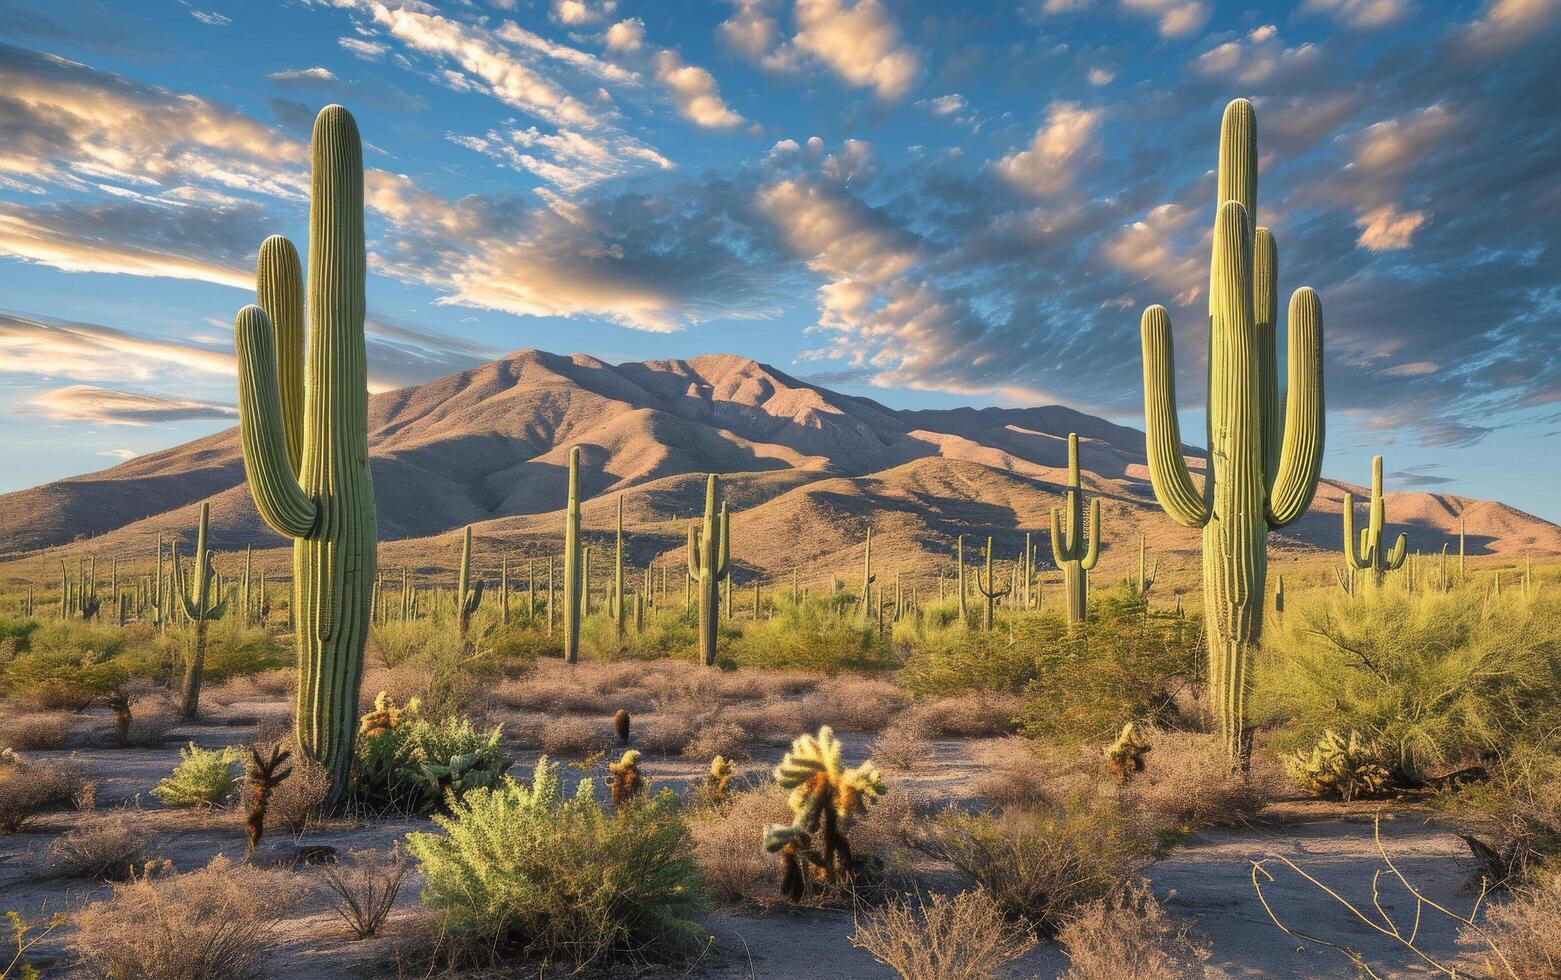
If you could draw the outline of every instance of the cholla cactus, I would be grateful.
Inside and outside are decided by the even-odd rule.
[[[1347,740],[1332,730],[1326,730],[1309,754],[1299,750],[1286,760],[1286,769],[1302,784],[1310,795],[1317,798],[1331,797],[1347,802],[1362,797],[1378,795],[1386,789],[1390,780],[1389,771],[1378,761],[1380,754],[1376,745],[1361,738],[1358,732],[1351,731]]]
[[[250,793],[246,823],[247,853],[253,855],[264,833],[265,821],[272,793],[291,775],[292,767],[283,765],[292,755],[278,743],[273,745],[268,755],[262,755],[258,747],[251,747],[251,758],[246,775]]]
[[[841,767],[842,746],[828,726],[822,726],[816,736],[800,735],[773,774],[778,784],[792,791],[788,803],[795,817],[791,825],[771,825],[764,830],[763,841],[766,851],[784,856],[782,892],[794,902],[802,899],[807,886],[803,861],[810,863],[815,877],[833,885],[854,877],[857,867],[846,836],[857,817],[863,815],[885,790],[881,775],[870,760],[848,770]]]
[[[712,760],[704,785],[706,795],[710,801],[718,805],[724,804],[728,798],[728,787],[735,774],[735,770],[730,761],[718,754]]]
[[[373,710],[362,716],[359,731],[360,737],[369,737],[393,730],[409,717],[417,714],[420,710],[420,699],[413,697],[404,708],[398,706],[385,690],[380,690],[376,696]]]
[[[1153,749],[1148,741],[1138,736],[1134,722],[1129,721],[1124,726],[1115,742],[1105,748],[1104,755],[1110,769],[1120,781],[1125,782],[1131,779],[1134,773],[1143,772],[1145,768],[1144,756]]]
[[[618,762],[609,764],[609,790],[614,804],[620,806],[640,795],[647,783],[639,769],[640,751],[631,749],[625,751]]]

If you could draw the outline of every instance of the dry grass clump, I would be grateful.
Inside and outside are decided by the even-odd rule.
[[[1093,754],[1089,750],[1058,747],[1017,736],[1010,736],[974,744],[970,752],[979,774],[970,781],[969,790],[972,795],[996,807],[1018,807],[1055,803],[1098,782]]]
[[[1486,935],[1482,936],[1466,927],[1459,936],[1459,944],[1477,949],[1476,955],[1482,957],[1487,976],[1494,978],[1561,976],[1561,873],[1548,882],[1518,890],[1509,902],[1488,904],[1481,928]],[[1489,951],[1492,944],[1507,960],[1506,966]]]
[[[374,701],[379,692],[383,691],[397,704],[408,704],[414,697],[428,703],[428,696],[434,684],[433,673],[426,667],[415,664],[403,664],[392,668],[371,667],[365,670],[361,686],[358,711],[361,716],[372,710]]]
[[[1190,939],[1186,931],[1169,918],[1145,881],[1126,886],[1114,895],[1087,903],[1067,919],[1057,934],[1071,961],[1064,980],[1119,980],[1129,977],[1139,980],[1191,980],[1205,976],[1202,963],[1210,954]]]
[[[921,727],[930,738],[993,738],[1011,733],[1015,729],[1014,720],[1022,711],[1023,699],[1014,694],[985,691],[973,691],[918,703],[904,717]]]
[[[907,693],[898,686],[886,680],[840,674],[802,698],[803,710],[817,719],[820,724],[828,724],[837,731],[879,732],[904,711],[909,702]]]
[[[539,664],[534,672],[526,676],[503,680],[493,690],[493,699],[506,707],[549,714],[610,714],[618,708],[625,708],[632,713],[646,710],[652,699],[648,689],[667,682],[665,677],[682,665],[670,666],[671,670],[636,662],[613,663],[584,661],[573,665],[547,662]]]
[[[546,720],[540,729],[539,740],[543,752],[552,757],[579,758],[610,748],[614,737],[606,724],[575,716],[567,716]]]
[[[115,887],[113,897],[91,904],[75,915],[74,948],[90,974],[112,977],[156,977],[160,980],[226,980],[259,975],[276,926],[289,906],[294,889],[284,873],[235,864],[219,856],[204,869],[164,878],[138,877]]]
[[[751,737],[768,745],[778,746],[788,745],[798,732],[815,730],[825,722],[802,701],[774,699],[754,704],[733,706],[722,709],[721,718],[739,725],[750,733]]]
[[[49,761],[31,762],[12,756],[0,756],[0,834],[15,833],[26,828],[47,810],[58,809],[84,801],[78,808],[86,809],[85,801],[90,799],[90,786],[74,759],[62,762]]]
[[[59,749],[69,735],[69,714],[61,712],[19,713],[0,721],[0,749],[7,748],[20,752]]]
[[[1269,760],[1255,757],[1249,774],[1245,775],[1227,758],[1216,736],[1181,732],[1159,732],[1148,735],[1153,748],[1148,757],[1146,771],[1133,777],[1128,790],[1153,827],[1191,830],[1211,826],[1245,825],[1279,795],[1282,779]]]
[[[872,743],[869,754],[873,761],[887,767],[904,771],[911,771],[929,760],[932,754],[932,747],[920,725],[910,719],[890,726]]]
[[[719,755],[729,759],[745,759],[749,757],[748,747],[750,740],[748,733],[739,725],[728,721],[716,721],[703,725],[683,746],[682,755],[687,758],[703,761]]]
[[[333,896],[332,907],[348,926],[356,938],[362,939],[376,935],[388,917],[410,870],[410,864],[398,847],[390,852],[370,850],[351,852],[350,862],[327,865],[322,869],[326,884]]]
[[[162,746],[178,721],[176,708],[168,698],[163,696],[153,696],[135,700],[131,704],[131,718],[125,741],[126,747],[146,748]]]
[[[57,838],[51,844],[45,863],[46,874],[57,877],[120,881],[128,879],[151,860],[151,835],[137,827],[132,813],[119,811],[84,822],[68,833]]]
[[[950,897],[935,894],[930,900],[898,898],[872,911],[865,921],[859,922],[850,938],[853,945],[868,951],[881,963],[895,970],[905,980],[984,980],[997,975],[1005,965],[1025,955],[1037,942],[1029,926],[1008,919],[990,896],[978,889]]]
[[[727,805],[691,811],[688,825],[694,842],[694,856],[700,865],[707,889],[716,900],[730,904],[750,903],[762,906],[778,905],[783,899],[780,889],[781,869],[773,856],[766,853],[760,844],[765,826],[788,823],[792,819],[785,790],[771,782],[758,788],[731,793]]]
[[[274,668],[250,674],[235,675],[222,683],[209,688],[203,695],[209,702],[225,707],[240,702],[265,702],[292,699],[296,678],[296,670],[292,668]]]
[[[674,714],[658,714],[645,723],[637,724],[633,741],[645,750],[666,755],[676,755],[684,752],[686,744],[695,736],[695,726],[692,720],[682,715]]]

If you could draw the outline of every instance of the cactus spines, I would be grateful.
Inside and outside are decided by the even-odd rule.
[[[187,580],[177,556],[177,543],[173,547],[174,587],[181,607],[189,620],[195,624],[195,647],[186,664],[181,696],[181,718],[190,720],[196,717],[203,674],[208,622],[222,616],[228,603],[218,595],[217,574],[212,564],[212,554],[206,547],[209,518],[209,503],[201,502],[192,580]]]
[[[1077,624],[1087,621],[1089,572],[1098,565],[1101,524],[1101,510],[1098,496],[1091,500],[1087,531],[1085,526],[1077,433],[1070,433],[1068,439],[1068,487],[1065,493],[1066,517],[1064,521],[1061,508],[1051,508],[1051,538],[1054,560],[1063,571],[1068,623]]]
[[[698,603],[699,651],[701,661],[707,668],[716,664],[717,623],[720,580],[729,578],[730,567],[729,550],[729,518],[724,503],[717,512],[718,477],[711,473],[707,478],[703,521],[701,527],[689,526],[687,560],[689,577],[697,592]]]
[[[355,718],[377,561],[376,517],[367,446],[367,392],[364,330],[366,269],[363,218],[363,172],[361,142],[355,120],[345,108],[331,104],[320,111],[313,130],[307,295],[295,250],[286,239],[274,236],[262,244],[257,270],[257,306],[246,306],[235,319],[241,436],[246,474],[258,511],[276,532],[294,541],[293,595],[291,604],[299,671],[295,720],[296,747],[324,767],[330,783],[325,806],[335,809],[345,794],[356,732]],[[302,302],[306,294],[308,318],[307,365],[304,359]]]
[[[1011,593],[1012,585],[1006,586],[1000,590],[995,589],[993,562],[993,539],[988,536],[986,551],[985,574],[984,581],[978,577],[976,587],[986,600],[983,615],[982,627],[984,631],[992,630],[994,622],[994,608],[997,601]]]
[[[1300,287],[1289,300],[1288,386],[1283,414],[1279,409],[1275,331],[1277,327],[1277,253],[1268,230],[1255,227],[1257,160],[1255,117],[1250,103],[1240,98],[1227,105],[1221,127],[1217,206],[1209,287],[1208,466],[1202,491],[1195,486],[1184,459],[1177,418],[1170,317],[1164,306],[1151,306],[1144,312],[1141,324],[1147,449],[1152,484],[1162,508],[1179,524],[1203,529],[1204,589],[1211,697],[1223,741],[1232,756],[1247,758],[1246,706],[1251,654],[1260,637],[1265,594],[1268,530],[1289,524],[1306,511],[1316,491],[1324,439],[1321,306],[1315,291]]]
[[[1388,572],[1404,566],[1407,546],[1407,535],[1401,532],[1390,550],[1384,550],[1382,541],[1385,518],[1385,502],[1382,491],[1383,475],[1383,456],[1373,456],[1371,493],[1368,526],[1361,529],[1357,540],[1354,511],[1354,496],[1350,492],[1344,495],[1342,518],[1345,556],[1351,568],[1362,571],[1369,570],[1373,573],[1373,584],[1381,586]]]
[[[463,647],[465,643],[472,616],[480,606],[484,590],[484,583],[479,579],[473,583],[471,574],[472,530],[469,524],[464,528],[456,594],[455,599],[457,616],[458,636]]]
[[[578,662],[582,608],[583,564],[581,550],[581,510],[579,472],[581,451],[579,447],[572,447],[569,456],[568,481],[568,494],[565,519],[563,616],[564,620],[564,651],[566,661],[572,664]],[[551,564],[549,598],[551,624]]]
[[[800,901],[807,889],[805,866],[827,883],[839,885],[854,878],[856,870],[847,835],[856,818],[866,813],[885,789],[880,773],[870,760],[848,770],[841,767],[842,746],[826,725],[816,735],[800,735],[773,774],[779,786],[791,790],[788,803],[795,818],[791,825],[769,825],[762,834],[766,851],[783,855],[782,891],[791,901]]]

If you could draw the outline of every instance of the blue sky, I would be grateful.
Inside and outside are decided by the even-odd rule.
[[[1262,161],[1257,218],[1276,232],[1283,295],[1306,283],[1321,292],[1327,341],[1328,474],[1364,481],[1374,451],[1387,455],[1389,487],[1492,497],[1561,520],[1561,131],[1560,0],[1317,0],[1240,4],[1202,0],[1035,0],[949,5],[892,0],[737,0],[712,4],[623,0],[318,0],[311,2],[0,0],[0,440],[0,492],[94,469],[233,424],[231,317],[251,296],[254,250],[273,232],[305,242],[308,125],[319,106],[337,101],[353,109],[366,142],[371,380],[377,389],[422,381],[524,346],[623,360],[734,352],[895,407],[1062,403],[1133,424],[1141,420],[1138,314],[1157,301],[1173,311],[1187,432],[1199,431],[1217,120],[1231,97],[1255,101]]]

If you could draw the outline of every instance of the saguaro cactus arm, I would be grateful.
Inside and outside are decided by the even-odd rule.
[[[297,252],[290,240],[275,234],[262,242],[257,263],[257,304],[266,312],[275,334],[277,377],[277,391],[280,400],[289,460],[295,475],[301,474],[303,453],[304,355],[304,294],[301,266]]]
[[[1152,486],[1165,512],[1181,526],[1200,529],[1210,519],[1211,471],[1206,471],[1204,491],[1200,492],[1193,482],[1182,452],[1175,384],[1174,349],[1170,316],[1165,307],[1155,304],[1144,311],[1141,321],[1147,452]]]
[[[1288,355],[1288,378],[1282,449],[1270,483],[1265,517],[1270,527],[1284,527],[1304,514],[1313,500],[1320,474],[1325,431],[1323,415],[1322,313],[1320,299],[1311,287],[1300,287],[1291,297],[1288,313],[1289,342]],[[1277,421],[1268,434],[1277,437],[1281,426]]]
[[[302,420],[289,420],[279,378],[277,351],[273,326],[264,309],[256,305],[247,305],[238,312],[234,325],[238,368],[240,428],[245,471],[258,512],[272,529],[287,538],[309,538],[316,532],[320,514],[319,505],[300,487],[288,440],[290,428]]]

